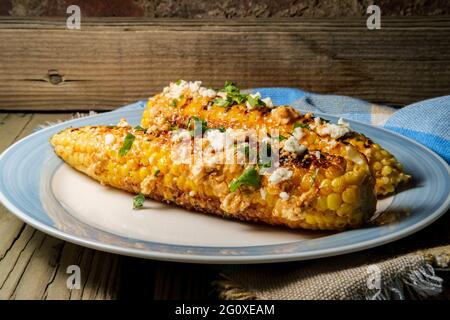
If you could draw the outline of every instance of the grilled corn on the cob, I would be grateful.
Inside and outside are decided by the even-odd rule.
[[[148,133],[131,127],[90,126],[79,128],[69,128],[53,136],[50,141],[57,155],[71,166],[104,184],[133,193],[141,193],[150,198],[175,204],[194,210],[251,221],[258,221],[276,225],[284,225],[293,228],[340,230],[359,226],[369,219],[375,211],[376,198],[374,190],[374,180],[365,160],[355,162],[336,155],[306,151],[300,156],[284,151],[279,158],[280,166],[270,173],[260,174],[264,167],[260,164],[230,163],[211,160],[218,155],[211,147],[212,141],[201,137],[200,144],[205,151],[203,162],[197,163],[194,157],[195,143],[189,132],[183,130]]]
[[[257,95],[241,95],[238,88],[229,83],[219,92],[202,87],[200,82],[194,82],[178,81],[165,88],[163,92],[149,99],[140,124],[151,131],[156,130],[167,129],[176,126],[184,129],[190,118],[194,116],[205,120],[209,126],[215,127],[222,126],[236,128],[251,128],[258,129],[262,127],[269,129],[277,128],[282,136],[288,137],[297,130],[299,137],[299,141],[311,150],[316,150],[345,157],[355,156],[354,152],[346,156],[345,146],[350,145],[366,156],[376,180],[376,191],[378,195],[384,195],[394,192],[396,187],[402,182],[410,180],[410,176],[405,174],[401,165],[392,154],[363,135],[350,130],[344,121],[338,124],[330,124],[319,118],[315,118],[310,114],[303,115],[291,107],[281,106],[274,109],[270,99],[262,99]]]

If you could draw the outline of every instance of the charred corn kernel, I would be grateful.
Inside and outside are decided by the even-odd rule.
[[[342,199],[345,203],[353,205],[357,205],[359,200],[359,196],[357,190],[357,188],[351,187],[350,187],[346,189],[345,190],[342,194]]]
[[[332,189],[331,182],[329,179],[323,179],[320,185],[320,193],[324,195],[326,195],[330,193]]]
[[[368,172],[365,177],[367,183],[352,188],[365,195],[358,206],[351,204],[343,206],[341,196],[333,191],[332,182],[320,172],[330,169],[334,172],[334,179],[343,179],[347,167],[345,159],[325,154],[321,155],[321,161],[309,165],[301,164],[295,161],[285,161],[282,168],[292,171],[292,178],[269,185],[269,176],[262,176],[259,186],[245,185],[232,192],[229,186],[247,171],[246,167],[238,164],[219,164],[200,170],[200,174],[194,170],[194,164],[190,162],[180,164],[173,161],[171,151],[179,147],[170,140],[170,132],[161,131],[155,134],[136,131],[129,127],[108,127],[97,126],[74,129],[67,129],[53,136],[51,142],[57,155],[73,167],[104,184],[134,193],[141,193],[156,200],[170,202],[192,209],[214,214],[227,215],[244,220],[258,221],[295,228],[340,230],[359,226],[369,219],[374,212],[376,200],[373,190],[375,182]],[[122,156],[114,152],[123,146],[124,137],[131,132],[135,135],[135,139],[129,150]],[[115,136],[114,143],[106,145],[104,141],[105,134]],[[91,146],[91,152],[74,150],[82,150],[82,144]],[[289,195],[288,200],[280,200],[279,194],[284,192]],[[267,191],[265,198],[261,197],[260,187]],[[359,212],[358,218],[353,216],[353,212]],[[146,163],[142,158],[154,160]],[[364,214],[360,214],[360,210],[364,210]],[[189,194],[196,194],[194,198]]]
[[[331,167],[326,170],[326,177],[329,179],[334,179],[336,177],[341,176],[344,172],[342,170],[335,167]]]
[[[358,184],[360,180],[359,174],[351,171],[350,172],[346,172],[344,175],[345,182],[348,184]]]
[[[351,144],[358,151],[366,156],[369,164],[376,177],[382,176],[383,165],[399,169],[388,175],[398,178],[393,183],[394,190],[401,182],[408,181],[410,177],[402,172],[403,170],[396,159],[386,150],[366,137],[355,132],[338,140],[334,140],[335,144],[330,145],[330,136],[320,136],[318,127],[314,123],[314,118],[309,114],[303,115],[289,107],[282,106],[269,110],[263,107],[247,110],[245,103],[233,105],[225,108],[214,105],[213,100],[217,97],[211,96],[206,97],[186,89],[180,91],[184,96],[178,99],[177,107],[170,107],[174,97],[167,95],[166,91],[154,96],[149,99],[142,118],[141,125],[146,128],[163,128],[177,126],[184,129],[189,118],[194,116],[205,120],[210,128],[222,126],[236,128],[259,128],[264,127],[269,130],[273,128],[279,129],[280,134],[286,136],[291,134],[295,123],[300,123],[309,125],[308,129],[303,130],[303,136],[300,142],[305,145],[311,150],[317,150],[342,156],[346,145]],[[383,180],[377,179],[376,188],[377,195],[385,195],[390,187],[391,183],[384,185]],[[341,172],[325,171],[326,178],[331,180],[341,175]],[[352,162],[348,163],[347,170],[351,170]]]
[[[381,174],[384,176],[389,176],[392,172],[392,168],[389,166],[384,166],[382,169]]]
[[[340,206],[337,210],[337,215],[341,217],[343,217],[351,214],[354,209],[351,205],[347,203],[344,203],[340,205]]]
[[[333,210],[337,210],[341,204],[342,202],[342,200],[339,194],[335,193],[331,193],[333,194],[329,194],[327,198],[327,205],[329,209]]]
[[[390,180],[388,177],[383,177],[379,180],[381,180],[382,184],[387,185],[389,185],[391,181]]]
[[[383,165],[379,162],[377,161],[373,163],[373,167],[376,171],[380,171],[383,167]]]
[[[327,197],[323,196],[320,196],[317,200],[317,207],[320,211],[324,211],[328,209],[327,201]]]
[[[332,180],[331,184],[333,188],[333,191],[337,193],[341,193],[345,188],[345,186],[346,186],[344,177],[340,176]]]
[[[306,190],[310,188],[311,188],[311,186],[313,182],[311,176],[306,175],[304,176],[303,176],[301,184],[301,188],[305,189]]]

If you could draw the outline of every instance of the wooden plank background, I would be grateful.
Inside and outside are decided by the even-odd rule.
[[[113,18],[82,19],[82,30],[67,30],[63,18],[51,18],[19,19],[2,17],[0,21],[0,110],[107,110],[147,97],[159,91],[169,82],[180,78],[204,81],[208,85],[220,87],[226,79],[236,81],[243,87],[268,86],[285,86],[300,87],[307,90],[356,96],[376,102],[402,104],[436,96],[449,94],[450,82],[450,17],[382,18],[382,30],[367,30],[365,19],[355,18],[328,19],[250,20],[169,20]]]

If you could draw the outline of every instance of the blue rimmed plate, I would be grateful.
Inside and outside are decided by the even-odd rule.
[[[450,206],[450,167],[434,153],[413,141],[391,132],[350,120],[352,128],[372,138],[394,154],[404,165],[406,171],[414,176],[414,184],[395,195],[379,201],[377,211],[382,214],[384,223],[372,224],[360,229],[336,233],[292,230],[236,221],[188,211],[183,209],[147,200],[143,210],[132,210],[132,195],[103,186],[70,168],[55,156],[47,140],[55,133],[67,127],[117,123],[122,116],[132,124],[138,124],[143,110],[121,110],[69,121],[41,130],[15,143],[0,156],[0,201],[16,216],[38,229],[59,238],[92,248],[127,255],[154,259],[201,263],[260,263],[301,260],[343,254],[378,246],[409,235],[427,226],[447,211]],[[334,116],[319,115],[327,120],[336,121]]]

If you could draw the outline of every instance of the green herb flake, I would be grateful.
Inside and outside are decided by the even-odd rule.
[[[278,139],[280,140],[278,141],[282,141],[287,139],[285,136],[281,135],[279,135]]]
[[[264,106],[265,106],[265,103],[258,97],[253,97],[250,95],[249,94],[246,98],[248,103],[249,103],[251,107]]]
[[[173,125],[175,126],[171,126],[169,129],[169,131],[174,131],[179,130],[179,129],[178,125]]]
[[[175,83],[176,85],[180,85],[182,81],[181,79],[177,80]]]
[[[304,128],[310,130],[310,126],[307,124],[299,122],[298,122],[294,124],[294,129],[299,128],[297,127]]]
[[[134,130],[139,131],[145,131],[145,130],[142,126],[138,125],[134,127]]]
[[[177,99],[173,99],[171,103],[170,104],[171,107],[177,107],[178,103],[178,100]]]
[[[201,132],[203,133],[207,130],[208,130],[207,126],[207,122],[204,120],[194,116],[190,117],[187,123],[187,126],[186,126],[188,130],[192,130],[191,129],[195,131],[195,126],[197,123],[201,123]]]
[[[226,81],[223,89],[226,93],[231,94],[238,94],[240,93],[240,89],[233,83],[229,81]]]
[[[225,133],[226,129],[224,126],[220,126],[216,128],[218,130],[223,133],[224,131]]]
[[[260,172],[260,174],[264,174],[266,171],[272,167],[272,163],[270,162],[266,162],[268,163],[260,163],[258,164]]]
[[[153,175],[156,177],[159,175],[160,171],[159,169],[156,169]]]
[[[119,151],[119,155],[122,156],[126,155],[131,148],[135,139],[135,137],[133,134],[129,133],[128,133],[125,138],[122,146]]]
[[[145,201],[145,196],[141,193],[140,193],[134,197],[133,200],[133,209],[137,209],[142,208]]]
[[[218,106],[226,108],[232,105],[233,101],[232,99],[227,97],[226,99],[222,98],[217,98],[213,100],[213,103]]]
[[[255,187],[259,187],[261,182],[261,178],[255,167],[251,167],[243,172],[241,175],[230,184],[230,190],[231,192],[235,192],[239,187],[243,185],[247,185]]]

